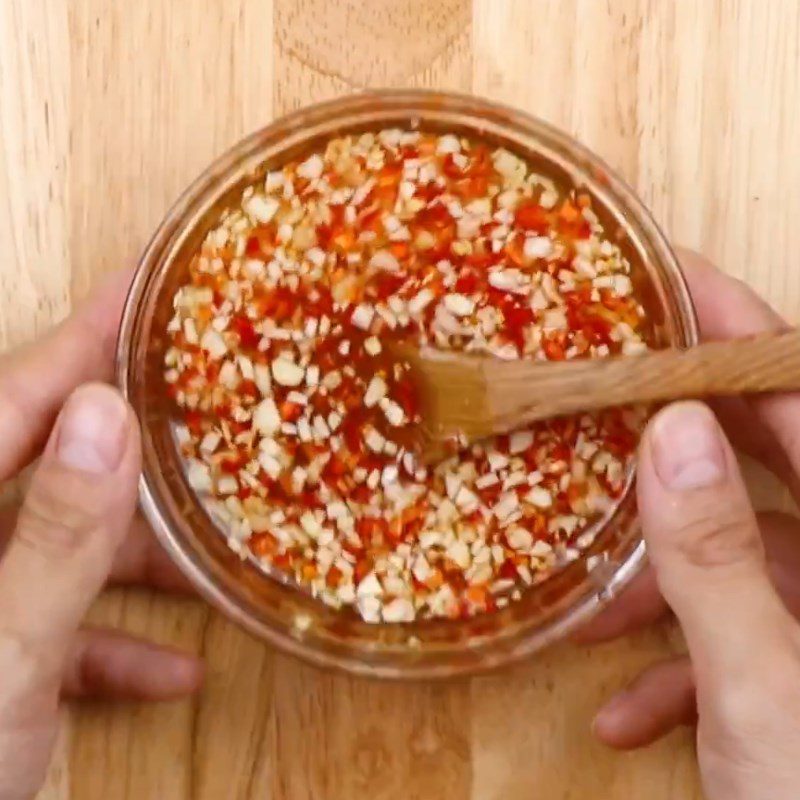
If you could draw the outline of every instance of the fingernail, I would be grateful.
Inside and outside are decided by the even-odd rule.
[[[196,657],[170,651],[165,653],[155,650],[149,655],[148,672],[150,679],[150,690],[154,699],[161,697],[166,698],[177,697],[194,692],[202,685],[204,678],[204,665]]]
[[[68,399],[61,413],[56,450],[56,454],[61,463],[72,468],[92,473],[102,473],[115,470],[121,460],[127,436],[127,408],[118,393],[109,387],[97,384],[79,388]]]
[[[668,407],[659,413],[653,429],[652,446],[655,469],[661,481],[668,489],[680,491],[707,487],[719,482],[725,477],[725,455],[719,426],[711,411],[699,402],[682,402]]]
[[[188,656],[184,656],[183,658],[175,660],[171,668],[171,677],[176,691],[190,692],[196,690],[202,685],[205,675],[205,669],[203,663],[194,657]]]
[[[622,690],[612,697],[599,711],[594,718],[592,725],[592,731],[594,735],[599,735],[611,729],[616,729],[622,722],[624,725],[624,719],[626,715],[626,707],[629,701],[630,693],[626,690]]]

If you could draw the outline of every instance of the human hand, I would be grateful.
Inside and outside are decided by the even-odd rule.
[[[78,628],[89,605],[107,581],[119,583],[146,582],[169,590],[185,588],[183,581],[155,545],[141,519],[132,524],[140,466],[139,433],[134,415],[115,390],[99,382],[111,377],[116,332],[128,277],[117,276],[83,308],[38,342],[0,357],[0,481],[11,478],[44,448],[20,510],[6,509],[0,519],[0,644],[0,798],[18,798],[33,796],[43,779],[55,737],[60,696],[97,696],[163,700],[195,690],[202,677],[198,660],[109,630]]]
[[[776,514],[762,519],[767,557],[734,461],[712,416],[698,404],[677,404],[655,418],[643,442],[639,486],[640,512],[654,567],[584,633],[583,639],[605,639],[653,620],[671,606],[684,627],[693,663],[680,658],[652,668],[602,710],[594,724],[599,737],[617,747],[631,747],[646,743],[678,723],[700,716],[698,740],[705,781],[712,797],[792,797],[790,789],[768,784],[786,771],[777,756],[798,745],[792,735],[800,710],[798,691],[792,685],[800,676],[799,629],[787,610],[800,611],[800,552],[796,520]],[[726,402],[719,410],[740,445],[761,459],[796,492],[800,450],[796,434],[800,427],[800,405],[796,396],[785,395],[759,399],[748,408],[742,401]],[[692,258],[686,266],[707,337],[726,338],[784,326],[780,319],[746,288]],[[669,487],[663,478],[659,458],[680,460],[681,454],[699,456],[701,443],[718,443],[716,467],[724,466],[722,477],[713,477],[712,459],[701,460],[707,475],[694,474],[694,482],[712,482],[710,486]],[[781,603],[769,579],[784,595]]]
[[[679,620],[687,642],[696,692],[698,757],[702,779],[709,800],[778,800],[796,798],[800,744],[800,627],[782,602],[770,580],[757,522],[733,450],[711,411],[699,402],[676,403],[659,412],[649,425],[641,444],[637,488],[642,526],[658,587]],[[632,697],[621,695],[596,720],[598,730],[618,724],[619,706],[641,705],[642,683]],[[656,693],[649,700],[664,703]]]

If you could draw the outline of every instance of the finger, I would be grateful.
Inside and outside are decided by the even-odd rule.
[[[611,640],[652,625],[669,614],[669,608],[660,593],[652,567],[647,567],[620,596],[616,598],[580,631],[575,635],[575,642],[582,644],[595,644]],[[758,525],[766,551],[767,565],[773,583],[784,604],[793,616],[800,619],[800,520],[792,515],[778,512],[765,512],[757,515]]]
[[[149,526],[141,515],[137,512],[122,543],[115,554],[107,585],[116,586],[141,585],[167,592],[186,593],[193,593],[193,588],[190,582],[171,560],[155,538]],[[0,508],[0,553],[3,551],[16,525],[19,513],[19,507],[10,505]]]
[[[138,429],[134,415],[115,390],[97,383],[80,388],[68,399],[33,476],[16,529],[0,567],[0,642],[16,642],[31,664],[59,668],[69,642],[87,608],[107,578],[114,555],[130,523],[135,506],[140,457]]]
[[[193,593],[193,588],[190,582],[174,564],[155,538],[144,518],[136,514],[127,535],[115,555],[109,579],[109,585],[144,585],[167,592]]]
[[[648,551],[662,594],[680,620],[695,667],[698,688],[703,689],[705,680],[712,689],[745,679],[756,680],[765,658],[782,653],[794,622],[781,603],[769,579],[764,551],[754,514],[733,452],[711,411],[700,403],[689,402],[672,404],[658,413],[648,426],[642,441],[637,487],[640,514]]]
[[[796,497],[800,500],[800,483],[791,462],[778,439],[764,423],[753,405],[753,401],[740,397],[718,397],[709,399],[709,404],[734,447],[757,461],[779,478]]]
[[[153,701],[174,699],[195,692],[202,684],[203,666],[200,660],[188,654],[114,631],[102,629],[82,629],[76,636],[68,656],[62,679],[62,693],[69,698],[94,698]]]
[[[769,512],[759,515],[759,523],[765,547],[768,567],[773,582],[786,608],[796,618],[800,618],[800,520],[791,515],[778,512]]]
[[[746,401],[738,398],[714,400],[714,405],[726,430],[731,433],[734,444],[763,463],[785,481],[800,501],[800,483],[797,478],[800,468],[800,393],[784,393],[750,398]],[[784,330],[789,326],[770,306],[745,284],[721,272],[701,256],[690,251],[681,251],[681,261],[699,317],[702,337],[709,340],[723,340],[744,337],[763,332]]]
[[[670,732],[675,726],[693,723],[696,719],[696,698],[689,659],[679,658],[663,662],[648,669],[628,687],[605,704],[598,714],[593,727],[598,738],[607,745],[619,749],[632,749],[648,745]],[[759,515],[759,525],[766,548],[767,560],[773,580],[787,608],[796,616],[800,615],[800,520],[787,514],[770,513]]]
[[[583,628],[575,635],[575,642],[582,644],[594,644],[610,640],[652,624],[668,614],[669,609],[658,588],[655,573],[648,566],[643,572],[636,576],[627,588]]]
[[[678,726],[696,723],[697,716],[696,697],[691,665],[688,658],[675,658],[654,665],[642,673],[635,681],[605,704],[597,714],[593,723],[593,731],[599,740],[613,748],[627,750],[649,745]]]
[[[769,330],[782,331],[790,327],[768,303],[743,282],[721,271],[702,255],[687,249],[680,249],[678,255],[697,311],[703,337],[710,340],[722,340],[752,335]]]
[[[0,357],[0,441],[4,442],[0,454],[0,480],[5,480],[31,459],[46,437],[58,412],[69,394],[78,386],[89,381],[103,381],[112,378],[115,347],[120,316],[131,275],[126,271],[113,276],[83,305],[71,316],[40,340]]]

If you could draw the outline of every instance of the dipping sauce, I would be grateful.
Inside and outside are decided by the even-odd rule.
[[[634,295],[628,262],[600,224],[587,194],[561,188],[509,151],[472,138],[394,129],[333,139],[323,149],[268,173],[244,192],[239,206],[226,210],[191,261],[187,281],[175,295],[164,376],[176,410],[176,440],[186,460],[187,478],[236,551],[291,579],[333,607],[351,606],[367,622],[408,622],[416,619],[468,617],[506,605],[591,545],[598,524],[622,494],[647,411],[620,409],[543,423],[466,448],[431,469],[417,462],[411,444],[419,412],[408,371],[388,358],[384,346],[390,337],[446,349],[488,353],[497,357],[565,360],[646,350],[646,314]]]

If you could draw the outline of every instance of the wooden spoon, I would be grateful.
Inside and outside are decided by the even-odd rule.
[[[730,395],[800,389],[800,331],[758,335],[748,339],[709,343],[686,350],[673,349],[652,351],[640,355],[560,362],[525,360],[507,361],[491,357],[432,350],[420,351],[405,345],[393,345],[394,356],[409,363],[421,400],[423,456],[428,462],[445,453],[444,444],[458,436],[470,442],[492,435],[509,432],[541,419],[619,405],[654,402],[711,395]]]

